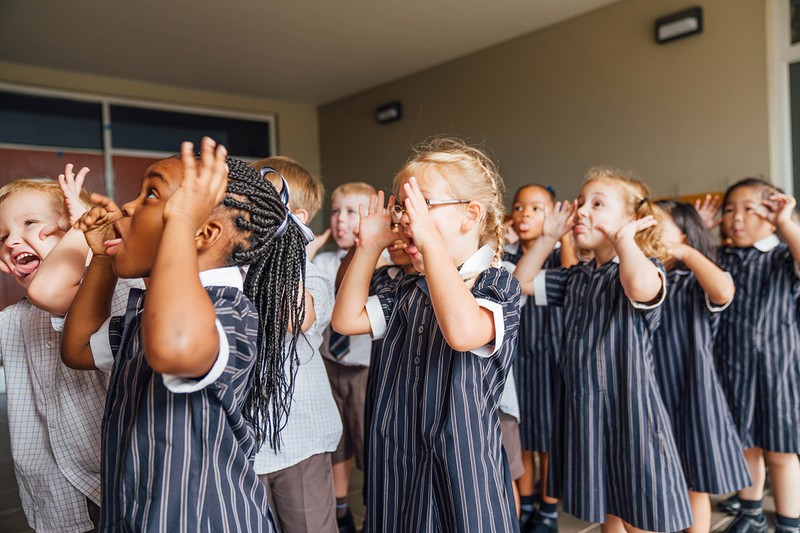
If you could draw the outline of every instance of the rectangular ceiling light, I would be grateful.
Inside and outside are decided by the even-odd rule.
[[[655,23],[655,33],[656,41],[661,44],[703,32],[702,7],[694,7],[689,9],[657,19]]]

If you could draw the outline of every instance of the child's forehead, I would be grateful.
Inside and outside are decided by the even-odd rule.
[[[53,196],[42,190],[31,188],[22,188],[13,192],[0,202],[0,210],[5,211],[51,211],[55,213]]]
[[[740,186],[731,191],[726,200],[726,204],[741,202],[761,202],[767,190],[767,187],[751,186]]]
[[[530,185],[521,189],[514,198],[514,203],[543,203],[548,204],[553,203],[552,197],[548,191],[538,186]]]
[[[142,179],[151,179],[160,180],[173,185],[179,185],[183,177],[183,164],[178,158],[171,158],[159,161],[147,168]]]
[[[357,206],[361,204],[367,205],[370,200],[370,196],[364,193],[338,193],[332,197],[331,201],[333,205],[346,206]]]

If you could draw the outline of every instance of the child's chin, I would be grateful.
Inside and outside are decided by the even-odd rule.
[[[355,239],[353,238],[344,238],[340,239],[335,239],[335,241],[337,245],[340,249],[348,249],[354,246],[355,244]]]

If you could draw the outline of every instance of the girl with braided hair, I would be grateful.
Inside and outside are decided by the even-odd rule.
[[[371,200],[368,212],[362,205],[358,245],[342,283],[334,309],[332,327],[346,335],[371,333],[375,339],[384,338],[375,381],[374,404],[370,421],[366,487],[366,532],[393,531],[447,532],[462,531],[518,532],[508,461],[503,451],[499,418],[500,399],[511,364],[519,318],[519,284],[500,264],[503,228],[502,182],[492,161],[481,150],[456,139],[437,139],[425,145],[400,171],[394,181],[398,204],[391,198],[385,208],[382,191]],[[417,274],[406,275],[397,285],[368,298],[370,280],[382,250],[396,240],[399,232]]]
[[[191,143],[183,143],[181,157],[158,161],[145,172],[140,195],[120,208],[104,196],[93,195],[95,206],[75,224],[82,229],[94,254],[65,322],[62,359],[70,368],[110,370],[111,375],[104,419],[102,492],[100,528],[104,530],[174,531],[275,531],[265,491],[252,466],[253,455],[265,439],[277,445],[293,385],[293,374],[285,375],[284,364],[292,355],[303,318],[304,231],[290,216],[275,188],[243,162],[227,157],[225,148],[204,137],[200,158],[193,156]],[[147,277],[146,291],[131,290],[125,317],[109,317],[108,300],[118,278]],[[244,284],[238,266],[250,265]]]

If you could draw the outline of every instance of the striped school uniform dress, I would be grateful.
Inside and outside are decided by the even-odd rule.
[[[562,309],[555,307],[543,307],[534,305],[530,302],[523,305],[520,311],[520,324],[514,368],[518,394],[520,413],[520,434],[523,450],[545,452],[549,452],[552,438],[554,406],[556,395],[554,387],[558,380],[557,361],[560,349],[563,327]],[[516,265],[522,256],[522,249],[517,245],[506,245],[503,261]],[[544,269],[560,268],[561,264],[561,248],[556,248],[545,261]]]
[[[241,291],[241,276],[237,268],[208,270],[200,275],[229,270],[227,286],[217,286],[219,279],[204,284],[214,305],[221,342],[220,354],[214,366],[200,381],[159,374],[151,369],[144,358],[141,333],[141,322],[145,291],[132,289],[125,317],[112,317],[105,327],[92,337],[92,350],[98,369],[112,363],[109,392],[104,418],[103,480],[100,526],[103,531],[183,531],[268,532],[275,531],[268,508],[266,491],[252,467],[256,450],[253,427],[243,419],[241,409],[250,386],[255,359],[258,321],[256,309]]]
[[[471,291],[479,304],[493,313],[496,333],[495,342],[470,352],[457,352],[447,345],[437,323],[425,276],[406,275],[394,291],[386,291],[368,299],[367,308],[375,338],[385,338],[376,380],[374,409],[369,431],[365,532],[482,532],[503,533],[519,531],[508,465],[502,446],[498,411],[500,398],[511,362],[518,324],[519,283],[504,269],[487,268],[494,253],[490,247],[484,247],[462,266],[461,272],[480,272]]]
[[[773,235],[748,248],[723,247],[719,254],[719,265],[732,274],[737,288],[736,296],[730,308],[722,313],[720,327],[715,346],[715,354],[720,376],[739,435],[745,447],[760,447],[768,451],[788,453],[800,453],[800,331],[797,300],[800,295],[800,280],[795,262],[788,247]]]
[[[617,260],[598,266],[592,261],[573,267],[544,271],[533,281],[536,305],[555,305],[564,307],[564,334],[559,364],[562,376],[557,404],[551,462],[553,495],[561,498],[565,511],[587,521],[604,523],[607,513],[617,516],[638,528],[653,531],[678,531],[693,523],[686,484],[666,411],[663,405],[653,371],[651,335],[658,328],[665,288],[656,304],[646,305],[630,301],[622,288]]]
[[[730,303],[717,307],[709,302],[692,271],[675,269],[667,273],[668,294],[663,307],[661,322],[653,337],[655,372],[666,410],[670,418],[688,487],[691,491],[719,494],[732,492],[751,485],[751,481],[743,453],[744,448],[739,438],[714,366],[713,355],[714,338],[718,329],[720,314]]]

